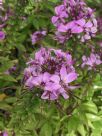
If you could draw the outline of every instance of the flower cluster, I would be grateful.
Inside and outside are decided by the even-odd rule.
[[[43,99],[47,99],[52,100],[59,99],[57,98],[61,95],[66,99],[69,97],[68,92],[69,89],[72,89],[76,87],[69,84],[71,83],[71,82],[77,79],[77,74],[74,69],[73,64],[72,56],[68,53],[66,53],[61,50],[50,49],[45,48],[41,48],[38,52],[35,53],[35,58],[33,59],[31,59],[31,61],[27,63],[28,65],[24,72],[24,80],[25,86],[31,89],[35,87],[37,87],[44,91],[41,97]]]
[[[5,34],[3,30],[3,28],[7,25],[7,21],[9,18],[9,17],[13,15],[13,14],[10,7],[9,6],[7,10],[4,9],[3,4],[3,0],[0,0],[0,40],[6,39],[5,38]]]
[[[17,69],[17,67],[16,66],[12,66],[12,67],[8,69],[8,70],[4,73],[8,75],[16,71]]]
[[[89,57],[83,56],[82,58],[83,62],[82,67],[88,66],[88,68],[89,70],[93,68],[96,68],[96,66],[102,64],[102,62],[101,58],[99,54],[91,53]]]
[[[82,42],[86,42],[84,41],[91,39],[91,37],[94,37],[97,31],[97,21],[93,12],[94,12],[91,8],[86,5],[86,3],[81,0],[64,0],[62,4],[58,6],[55,7],[55,13],[56,15],[52,17],[52,22],[56,28],[57,29],[56,34],[56,39],[59,40],[60,43],[63,43],[73,36],[76,35]]]
[[[6,39],[5,38],[5,34],[2,30],[2,28],[3,28],[5,24],[1,22],[4,22],[5,18],[5,17],[2,16],[2,14],[0,14],[0,40]],[[0,13],[2,13],[4,10],[3,6],[3,2],[4,1],[0,0]]]
[[[2,31],[0,31],[0,40],[6,39],[5,38],[5,33]]]
[[[34,32],[31,36],[32,44],[34,44],[38,42],[45,36],[46,36],[46,31],[38,31]]]

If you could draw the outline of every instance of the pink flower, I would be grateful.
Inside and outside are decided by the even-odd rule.
[[[88,66],[88,69],[90,69],[94,68],[98,65],[102,64],[102,61],[99,55],[97,54],[91,53],[89,57],[84,56],[82,57],[83,63],[82,64],[82,68],[86,66]]]
[[[5,33],[2,31],[0,31],[0,40],[4,40],[5,38]]]
[[[56,15],[57,15],[61,18],[65,17],[66,19],[68,16],[67,11],[65,11],[65,6],[63,5],[58,5],[60,6],[55,7],[55,11]]]
[[[52,22],[56,28],[57,32],[58,31],[55,39],[59,41],[60,43],[64,43],[65,42],[73,36],[75,35],[81,40],[79,41],[85,42],[87,40],[91,39],[91,37],[94,37],[97,31],[97,20],[96,20],[92,9],[87,6],[82,0],[64,0],[62,4],[56,7],[55,8],[55,13],[56,15],[52,17]],[[58,34],[60,34],[60,36],[58,39]]]
[[[54,100],[59,98],[60,94],[61,95],[66,99],[70,98],[67,92],[68,89],[71,89],[70,83],[76,80],[77,79],[77,75],[73,66],[73,62],[72,57],[69,53],[66,53],[61,50],[59,50],[42,48],[37,52],[35,54],[35,59],[33,59],[29,62],[26,64],[28,64],[28,68],[25,69],[24,74],[24,78],[25,86],[26,86],[30,89],[34,88],[35,87],[39,88],[44,91],[43,92],[41,98],[44,99]]]
[[[38,31],[34,32],[31,36],[32,42],[32,44],[34,44],[38,42],[45,36],[46,36],[46,31]]]
[[[57,31],[55,34],[55,40],[59,41],[61,43],[67,42],[66,41],[70,38],[66,35],[62,35],[62,33]]]
[[[7,11],[6,11],[3,6],[3,1],[1,0],[0,3],[0,28],[3,28],[6,24],[7,19],[8,21],[9,16],[11,16],[12,15],[11,10],[9,7]]]
[[[13,72],[15,72],[17,68],[16,66],[13,66],[10,68],[6,71],[5,70],[5,74],[9,75],[10,74]]]

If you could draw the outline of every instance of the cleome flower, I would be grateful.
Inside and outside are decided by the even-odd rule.
[[[46,31],[38,31],[34,32],[31,36],[32,44],[34,44],[38,42],[45,36],[46,36]]]
[[[11,74],[17,70],[17,67],[15,65],[13,66],[6,71],[4,73],[8,75],[10,75]]]
[[[92,52],[89,57],[84,56],[82,57],[83,63],[82,64],[82,68],[86,66],[88,66],[88,68],[89,70],[96,67],[98,65],[102,64],[102,62],[101,58],[99,54],[96,54]]]
[[[55,31],[56,38],[54,38],[60,42],[60,43],[64,43],[65,42],[72,37],[75,36],[81,40],[81,42],[85,42],[87,40],[91,39],[91,37],[94,37],[97,31],[97,20],[95,19],[94,10],[87,6],[85,2],[81,0],[63,0],[63,3],[60,5],[55,7],[55,16],[52,17],[52,22],[56,28],[56,33]]]
[[[0,40],[6,39],[5,38],[5,33],[2,31],[0,31]]]
[[[68,91],[71,87],[72,88],[74,87],[70,85],[70,83],[77,79],[77,73],[75,72],[75,68],[73,67],[73,63],[72,56],[68,53],[66,53],[61,50],[57,50],[49,48],[42,48],[37,52],[35,54],[35,58],[30,60],[27,64],[28,66],[24,71],[24,80],[25,86],[29,88],[30,89],[37,87],[43,90],[41,98],[44,99],[54,100],[58,99],[61,94],[65,99],[67,99],[69,98]]]

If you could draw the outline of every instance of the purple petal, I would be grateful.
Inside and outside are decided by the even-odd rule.
[[[54,16],[53,16],[51,20],[54,25],[57,21],[58,19],[58,17]]]
[[[49,99],[49,96],[48,91],[44,91],[44,92],[41,97],[41,98],[47,100],[45,99]]]
[[[88,60],[87,59],[85,55],[82,57],[83,62],[84,61]]]
[[[67,23],[66,27],[67,29],[68,30],[75,26],[75,21],[70,21],[72,22]]]
[[[97,21],[94,17],[93,22],[94,26],[97,27]]]
[[[25,83],[25,87],[26,86],[30,88],[34,88],[32,87],[34,86],[32,82],[33,78],[34,77],[31,77],[27,79]]]
[[[62,14],[61,13],[64,9],[64,5],[60,5],[56,7],[55,8],[55,13],[58,15]]]
[[[58,89],[62,87],[59,85],[60,84],[50,82],[48,83],[47,83],[44,89],[47,90],[51,91],[51,92],[55,90],[59,90]]]
[[[68,99],[69,97],[65,90],[62,88],[59,90],[61,94],[64,98],[64,99]]]
[[[58,28],[58,31],[61,32],[67,32],[67,28],[66,25],[61,24]]]
[[[67,76],[67,81],[65,82],[69,83],[77,79],[77,74],[73,72],[71,74],[70,72]]]
[[[68,13],[67,15],[66,11],[62,11],[60,15],[60,18],[67,18],[68,17]]]
[[[92,33],[96,33],[97,32],[97,28],[96,27],[92,27],[91,30]]]
[[[58,75],[54,75],[52,76],[51,76],[50,80],[56,83],[59,83],[60,79]]]
[[[75,26],[71,29],[72,33],[79,33],[83,32],[83,28],[82,28],[78,26]]]
[[[46,36],[46,33],[48,32],[45,31],[40,32],[42,33],[42,35]]]
[[[90,21],[88,21],[85,25],[85,27],[89,27],[89,28],[93,26],[92,22]]]
[[[38,77],[34,77],[32,81],[32,84],[35,86],[39,86],[40,85],[42,81],[43,75],[39,75]]]
[[[43,82],[45,82],[45,83],[49,81],[51,76],[49,73],[45,72],[43,75]]]
[[[58,95],[52,93],[47,91],[44,91],[44,92],[41,97],[43,99],[55,100],[58,99]]]
[[[0,40],[6,39],[5,38],[5,33],[2,31],[0,31]]]
[[[81,19],[75,22],[75,23],[81,26],[82,28],[84,26],[86,21],[84,20],[86,19]]]
[[[67,71],[65,66],[62,66],[61,70],[60,71],[60,75],[62,80],[64,80],[67,75]]]

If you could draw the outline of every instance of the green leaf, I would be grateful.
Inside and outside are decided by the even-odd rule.
[[[78,128],[78,132],[82,135],[80,136],[85,136],[86,134],[86,133],[85,129],[83,125],[79,125]]]
[[[0,101],[0,109],[4,110],[8,110],[8,111],[12,109],[12,106],[11,106],[5,102],[4,101]]]
[[[50,124],[49,123],[45,123],[42,127],[40,132],[40,136],[52,136],[52,128]]]
[[[78,116],[74,115],[69,119],[68,124],[68,131],[71,132],[74,130],[76,131],[79,124],[80,125],[81,124],[80,119]]]
[[[15,97],[9,97],[4,100],[6,103],[13,103],[17,101],[17,98]]]
[[[19,44],[19,42],[16,46],[15,44],[16,49],[17,47],[19,51],[24,51],[25,53],[26,50],[23,44]]]
[[[93,122],[93,125],[96,130],[97,128],[97,130],[102,132],[102,118],[98,121]]]
[[[6,81],[13,82],[17,82],[16,79],[9,75],[3,74],[4,75],[0,75],[0,79]]]
[[[98,136],[102,136],[101,134],[102,134],[102,132],[101,132],[97,129],[94,129],[92,132],[91,136]]]
[[[73,131],[70,133],[65,135],[68,136],[76,136],[75,132]]]
[[[80,107],[80,109],[85,112],[97,114],[98,111],[96,106],[93,102],[89,101],[91,102],[83,103]]]
[[[86,117],[91,121],[97,121],[101,119],[99,116],[89,113],[86,113]]]
[[[57,0],[47,0],[54,3],[57,3],[59,1]]]

